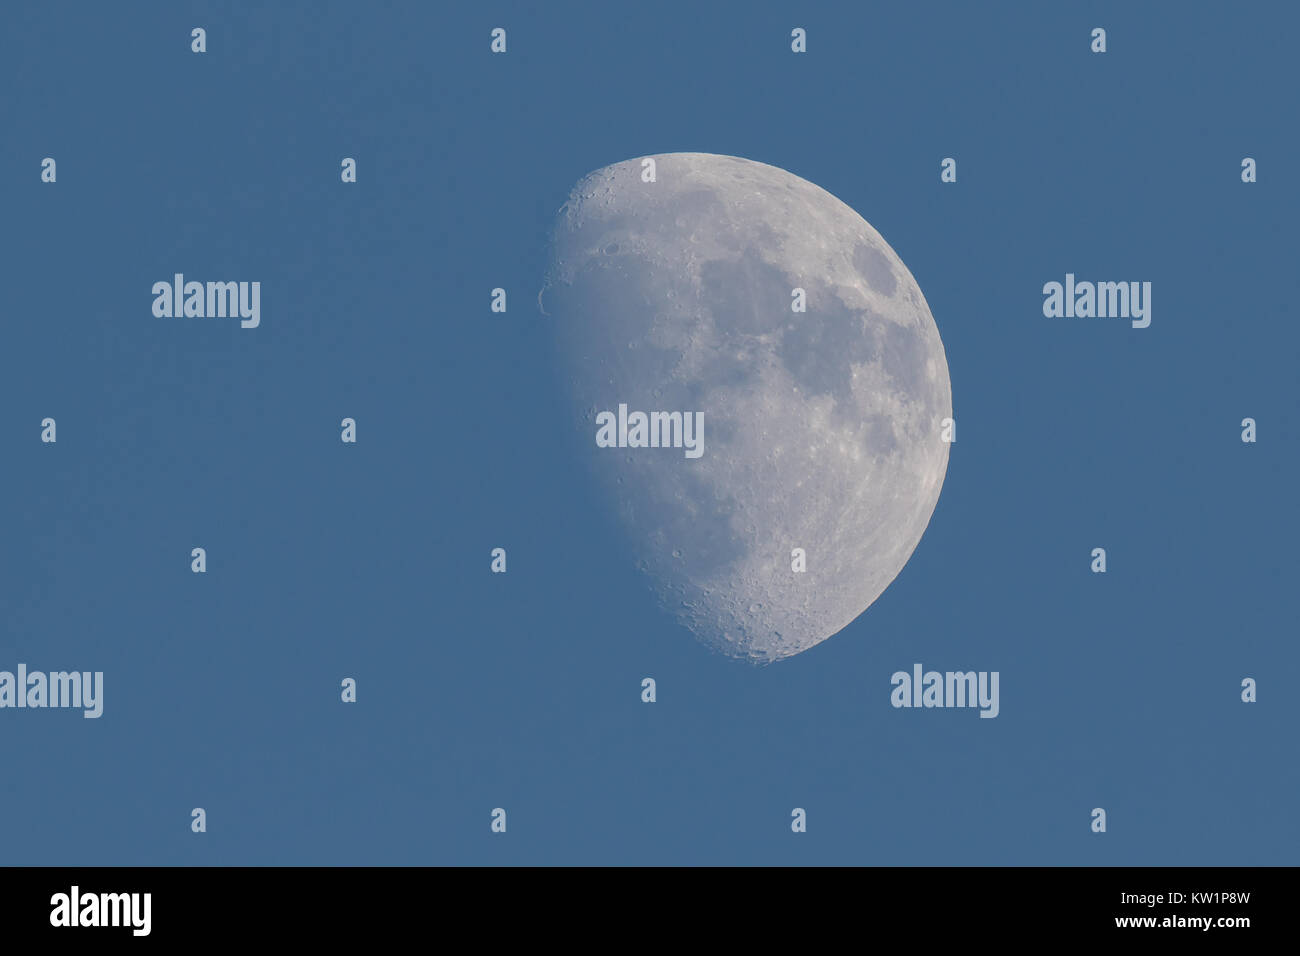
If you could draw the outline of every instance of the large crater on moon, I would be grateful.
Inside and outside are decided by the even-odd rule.
[[[940,423],[952,413],[945,351],[928,307],[912,275],[881,236],[852,209],[819,187],[776,167],[729,156],[679,152],[655,156],[655,182],[642,181],[642,157],[605,167],[580,180],[556,218],[548,276],[538,302],[553,325],[575,406],[574,426],[586,431],[597,485],[627,531],[632,555],[666,606],[703,642],[729,655],[766,663],[801,652],[834,634],[863,612],[899,573],[919,542],[937,502],[949,458]],[[678,448],[597,448],[596,415],[622,403],[633,411],[703,412],[703,456],[691,460]],[[805,290],[806,312],[791,310],[795,288]],[[791,570],[796,547],[806,552],[806,572]]]

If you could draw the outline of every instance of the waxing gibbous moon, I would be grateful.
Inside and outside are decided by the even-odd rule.
[[[696,153],[654,155],[654,180],[644,181],[642,157],[604,167],[582,178],[557,216],[540,307],[553,326],[565,379],[574,399],[573,426],[585,433],[598,488],[628,534],[631,555],[665,605],[698,639],[727,655],[764,663],[792,656],[833,636],[866,610],[897,576],[921,540],[938,500],[950,452],[941,427],[952,411],[946,354],[928,306],[911,273],[877,231],[848,206],[821,188],[782,169],[737,157]],[[632,411],[702,412],[702,455],[690,459],[680,447],[596,447],[597,416],[622,404]],[[803,549],[807,571],[794,571],[793,549]],[[805,311],[795,309],[802,288]]]

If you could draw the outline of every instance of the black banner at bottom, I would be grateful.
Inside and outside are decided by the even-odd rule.
[[[750,936],[771,943],[775,934],[807,932],[867,940],[904,929],[921,946],[945,940],[1027,940],[1131,937],[1137,945],[1182,945],[1194,939],[1213,940],[1215,945],[1287,937],[1296,870],[1288,868],[903,868],[715,869],[173,868],[0,868],[0,921],[6,940],[79,944],[141,940],[200,944],[281,938],[329,943],[401,941],[419,933],[479,932],[497,944],[514,933],[529,942],[581,942],[585,937],[605,945],[659,939],[664,946],[707,935],[737,944]]]

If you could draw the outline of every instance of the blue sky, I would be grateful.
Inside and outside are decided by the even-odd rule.
[[[665,3],[616,10],[572,5],[134,4],[129,13],[88,4],[14,7],[0,36],[0,200],[8,305],[0,367],[5,503],[0,510],[0,669],[104,671],[104,717],[65,711],[0,710],[0,812],[9,823],[0,862],[11,864],[1295,864],[1295,531],[1297,276],[1294,266],[1290,42],[1298,17],[1282,5],[1040,4],[779,5]],[[845,631],[796,658],[760,670],[712,655],[658,610],[585,490],[571,448],[579,440],[548,358],[552,337],[535,305],[552,217],[582,174],[622,159],[682,150],[732,154],[784,167],[839,196],[878,229],[918,279],[945,342],[958,430],[942,495],[920,547],[885,595]],[[1001,714],[891,708],[889,676],[913,665],[1001,672]],[[153,318],[150,286],[173,275],[262,282],[262,324]],[[1065,276],[1153,282],[1153,324],[1043,318],[1041,287]],[[491,548],[508,549],[508,574],[489,574]],[[508,53],[487,52],[494,26],[508,29]],[[1108,53],[1089,53],[1092,27],[1108,29]],[[190,548],[207,548],[208,573],[190,573]],[[958,183],[939,183],[939,161],[957,158]],[[358,703],[340,703],[339,680],[357,678]],[[789,52],[792,27],[808,30],[808,54]],[[1088,572],[1093,547],[1108,549],[1107,574]],[[340,183],[341,158],[357,158],[358,183]],[[1240,702],[1241,678],[1258,680],[1258,704]],[[488,311],[495,286],[509,290],[507,314]],[[190,53],[192,27],[206,27],[208,53]],[[358,443],[339,442],[341,418],[358,421]],[[507,834],[489,832],[492,808],[508,810]],[[808,833],[790,832],[791,808],[808,810]],[[1259,161],[1259,182],[1240,182],[1244,156]],[[58,420],[57,444],[39,442],[44,417]],[[207,810],[208,833],[190,832],[191,808]],[[57,159],[58,182],[39,182],[43,157]],[[640,702],[642,677],[657,679],[657,703]],[[1258,443],[1239,441],[1245,416],[1258,420]],[[1089,812],[1107,809],[1108,832],[1091,833]]]

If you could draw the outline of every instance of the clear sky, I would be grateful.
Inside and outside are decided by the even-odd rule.
[[[0,363],[0,669],[104,671],[103,717],[64,710],[0,710],[0,864],[1293,864],[1297,862],[1296,673],[1297,269],[1293,39],[1300,17],[1286,4],[695,4],[153,4],[13,4],[0,31],[0,221],[6,302]],[[780,166],[825,188],[865,216],[909,266],[930,304],[947,353],[958,433],[939,505],[915,554],[885,595],[839,635],[792,659],[760,669],[712,655],[660,612],[585,491],[569,449],[579,439],[546,357],[553,337],[536,305],[551,218],[582,174],[622,159],[681,150],[732,154]],[[261,281],[261,324],[153,317],[151,287],[179,272],[192,279]],[[1000,715],[890,707],[891,673],[925,668],[1000,672]],[[1044,318],[1042,286],[1065,277],[1152,282],[1152,323]],[[507,548],[508,573],[489,573],[493,547]],[[508,312],[489,311],[491,288],[508,289]],[[940,183],[942,158],[958,160],[958,182]],[[1258,160],[1258,183],[1241,182],[1242,157]],[[191,28],[207,29],[207,53],[191,53]],[[807,29],[807,54],[790,52],[793,27]],[[357,444],[339,441],[343,417],[357,420]],[[488,52],[496,26],[507,28],[507,53]],[[357,159],[358,182],[340,182],[342,158]],[[1092,808],[1107,809],[1107,833],[1090,832]],[[1107,549],[1107,573],[1089,572],[1094,547]],[[507,833],[489,832],[494,807],[507,809]],[[1240,701],[1243,678],[1258,680],[1258,703]],[[193,547],[207,549],[207,573],[190,572]],[[1242,418],[1257,419],[1258,442],[1240,441]],[[791,833],[792,808],[807,809],[807,833]],[[340,701],[342,678],[357,679],[357,703]],[[1096,26],[1108,30],[1105,55],[1088,49]],[[657,679],[658,701],[640,702],[644,676]],[[57,443],[39,441],[43,418],[57,420]],[[57,160],[57,182],[41,183],[42,158]],[[194,807],[207,810],[207,833],[190,832]]]

